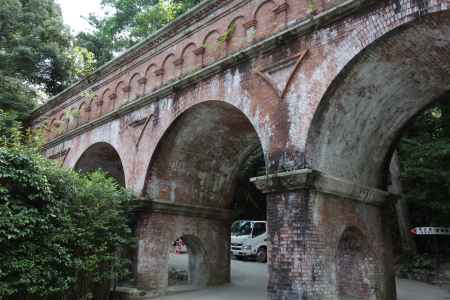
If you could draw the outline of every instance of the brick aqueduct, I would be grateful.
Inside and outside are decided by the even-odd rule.
[[[450,0],[311,0],[208,0],[144,41],[55,97],[34,112],[32,127],[46,129],[48,140],[44,148],[47,156],[80,171],[103,169],[125,186],[141,196],[146,205],[137,218],[136,282],[139,288],[164,293],[167,288],[167,269],[169,246],[176,237],[184,236],[196,259],[190,264],[193,284],[203,286],[227,283],[230,279],[229,255],[230,211],[237,175],[247,157],[257,150],[264,152],[267,175],[251,179],[266,194],[269,235],[269,262],[268,299],[297,299],[310,300],[341,299],[346,296],[380,300],[396,299],[390,231],[385,210],[397,198],[386,191],[388,163],[402,127],[422,109],[449,92]]]

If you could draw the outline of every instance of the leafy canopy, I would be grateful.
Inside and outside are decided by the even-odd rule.
[[[402,181],[410,209],[411,221],[413,226],[446,226],[450,227],[450,218],[448,217],[450,212],[450,99],[446,100],[438,104],[419,115],[410,128],[408,128],[400,144],[400,154]]]
[[[88,19],[95,29],[94,33],[80,33],[77,38],[79,45],[86,48],[95,54],[98,66],[105,63],[118,53],[142,40],[162,27],[172,21],[177,17],[200,2],[200,0],[102,0],[103,9],[111,13],[102,18],[91,14]]]
[[[37,105],[38,95],[54,95],[60,92],[72,82],[87,74],[87,72],[92,70],[94,64],[92,55],[87,54],[87,50],[73,47],[73,39],[68,28],[64,25],[59,6],[55,4],[54,0],[0,0],[0,109],[7,111],[14,111],[22,118]]]

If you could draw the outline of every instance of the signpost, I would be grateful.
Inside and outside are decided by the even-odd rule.
[[[412,229],[411,228],[410,232],[415,235],[450,235],[450,228],[446,227],[417,227]]]

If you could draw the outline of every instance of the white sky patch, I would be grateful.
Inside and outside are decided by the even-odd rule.
[[[65,24],[69,25],[74,33],[78,33],[82,31],[88,31],[93,29],[89,24],[83,17],[88,17],[90,13],[101,16],[105,14],[104,13],[100,4],[101,0],[55,0],[61,7],[64,20]]]

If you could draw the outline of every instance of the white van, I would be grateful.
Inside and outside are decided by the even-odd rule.
[[[259,262],[267,262],[267,222],[263,221],[237,220],[233,223],[231,229],[231,254],[238,259],[246,257],[255,257]]]

